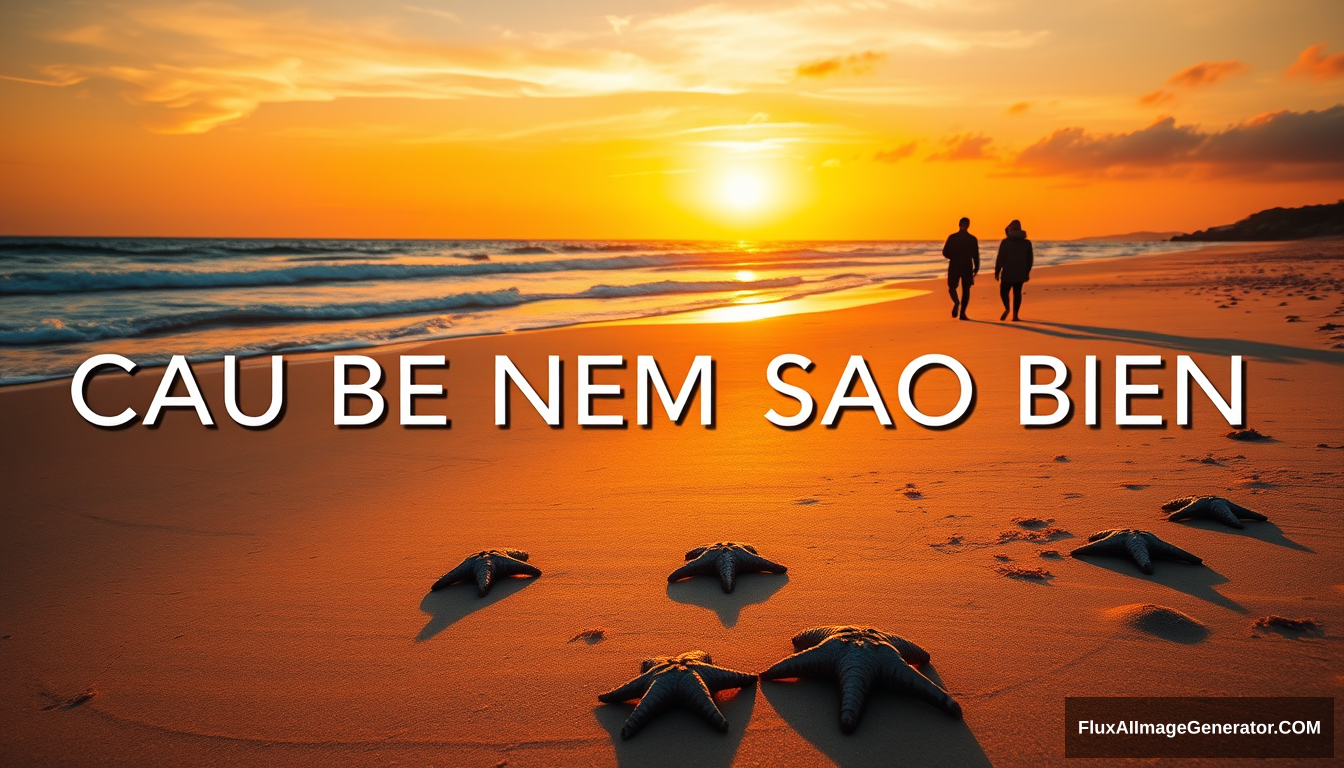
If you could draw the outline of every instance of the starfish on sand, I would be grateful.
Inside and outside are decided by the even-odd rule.
[[[1150,532],[1133,529],[1116,529],[1097,532],[1088,537],[1090,543],[1070,551],[1070,556],[1089,555],[1131,558],[1145,574],[1153,574],[1152,558],[1156,558],[1202,565],[1202,558],[1163,541]]]
[[[527,563],[528,555],[526,551],[510,549],[492,549],[476,553],[466,558],[463,562],[436,581],[431,587],[432,592],[454,584],[475,581],[478,588],[478,596],[486,596],[497,578],[521,575],[536,577],[541,575],[541,570]]]
[[[787,572],[786,567],[761,557],[752,545],[731,542],[720,542],[691,549],[684,558],[689,561],[668,576],[669,583],[693,576],[717,574],[724,592],[733,593],[737,573],[765,572],[780,574]]]
[[[1172,513],[1168,516],[1167,521],[1180,521],[1195,518],[1214,520],[1232,528],[1245,529],[1241,520],[1266,521],[1266,516],[1243,507],[1225,498],[1209,495],[1180,497],[1163,504],[1161,510]]]
[[[638,704],[622,726],[621,737],[626,740],[641,729],[650,718],[674,706],[681,706],[695,711],[721,731],[728,730],[728,722],[714,702],[713,694],[722,690],[753,685],[758,678],[754,675],[714,666],[711,657],[703,651],[695,650],[680,655],[650,658],[642,662],[640,675],[615,689],[599,695],[598,699],[605,703],[619,703],[638,698]]]
[[[911,641],[868,627],[845,626],[822,626],[804,630],[792,639],[796,652],[759,674],[764,681],[791,678],[820,678],[837,680],[841,689],[840,726],[843,733],[853,733],[863,712],[869,691],[875,686],[915,696],[959,719],[963,716],[961,707],[947,692],[914,668],[929,661],[929,654]]]

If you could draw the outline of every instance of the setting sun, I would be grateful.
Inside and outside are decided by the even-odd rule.
[[[742,282],[751,282],[756,280],[756,274],[749,270],[743,270],[735,273],[735,279]]]
[[[723,204],[738,213],[752,213],[760,211],[767,201],[767,189],[764,179],[758,174],[746,171],[739,171],[726,176],[720,183],[720,199]]]

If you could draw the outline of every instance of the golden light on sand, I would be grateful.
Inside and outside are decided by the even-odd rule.
[[[756,275],[753,271],[747,270],[743,270],[736,272],[734,276],[736,280],[743,282],[751,282],[756,280]]]

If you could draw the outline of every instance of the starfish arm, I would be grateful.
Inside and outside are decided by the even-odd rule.
[[[737,566],[736,556],[730,552],[722,552],[717,559],[716,566],[717,573],[724,593],[732,593],[735,588],[735,581]]]
[[[668,576],[669,583],[694,576],[715,574],[717,570],[716,557],[702,555],[675,570]]]
[[[684,559],[688,561],[698,558],[707,551],[708,547],[702,546],[693,549],[687,552]]]
[[[1127,551],[1123,545],[1123,537],[1113,537],[1094,541],[1089,544],[1076,548],[1070,552],[1070,556],[1075,557],[1079,555],[1097,555],[1108,556],[1122,554]]]
[[[1202,559],[1197,556],[1171,544],[1156,539],[1149,543],[1152,549],[1154,555],[1165,559],[1194,564],[1198,565],[1202,563]]]
[[[843,732],[852,733],[856,728],[864,710],[867,697],[876,676],[874,660],[870,658],[854,658],[841,665],[838,676],[841,692],[840,715],[840,727]]]
[[[752,545],[748,544],[743,544],[741,547],[752,554],[758,554],[756,549]]]
[[[1126,548],[1130,556],[1138,566],[1143,573],[1152,575],[1154,571],[1151,560],[1148,544],[1142,536],[1125,536]]]
[[[1215,507],[1216,518],[1224,524],[1230,527],[1238,529],[1244,529],[1245,525],[1240,520],[1237,514],[1226,503]]]
[[[674,681],[664,678],[659,678],[653,680],[647,691],[624,723],[621,731],[622,739],[628,739],[640,730],[649,719],[670,707],[674,701],[673,695]]]
[[[910,693],[917,697],[959,719],[963,717],[961,707],[947,692],[922,674],[908,666],[892,665],[887,667],[884,681],[889,687]]]
[[[1196,502],[1198,497],[1192,496],[1186,496],[1166,502],[1160,507],[1164,511],[1171,512],[1181,510],[1191,505]]]
[[[832,636],[842,628],[833,626],[819,626],[804,630],[792,638],[792,643],[796,651],[801,651],[817,645]]]
[[[497,575],[502,576],[524,575],[537,577],[542,575],[542,571],[528,563],[510,558],[499,558],[495,560],[495,571]]]
[[[1093,533],[1088,538],[1088,542],[1098,542],[1110,538],[1115,534],[1120,533],[1123,529],[1112,529]]]
[[[1262,514],[1256,512],[1228,500],[1228,504],[1232,510],[1239,518],[1260,521],[1267,521],[1268,517]]]
[[[471,558],[465,561],[438,579],[431,587],[431,591],[436,591],[471,577],[473,573],[471,563]]]
[[[649,688],[653,679],[653,674],[647,672],[635,678],[610,691],[598,695],[598,700],[607,703],[620,703],[641,697]]]
[[[685,674],[677,679],[676,698],[682,703],[698,713],[720,731],[728,731],[729,723],[717,706],[710,690],[696,674]]]
[[[754,684],[758,678],[754,675],[724,668],[709,666],[697,666],[693,668],[709,691],[714,692],[730,689],[747,687]]]
[[[781,574],[787,572],[787,567],[769,560],[754,553],[754,552],[739,554],[738,558],[741,562],[740,570],[744,571],[763,572]]]
[[[529,558],[529,553],[523,550],[509,549],[502,550],[502,552],[512,558],[523,561],[527,561]]]
[[[908,665],[922,665],[928,663],[930,659],[929,653],[916,644],[898,636],[883,633],[899,653],[901,657]]]
[[[478,596],[485,596],[490,590],[494,580],[495,574],[495,568],[488,558],[480,558],[473,563],[474,576],[478,587]]]
[[[759,674],[762,680],[773,680],[791,678],[824,678],[834,675],[836,658],[833,649],[820,645],[790,655]]]

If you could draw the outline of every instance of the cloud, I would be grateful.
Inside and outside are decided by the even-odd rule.
[[[796,69],[796,74],[800,77],[823,77],[835,74],[861,75],[870,72],[886,58],[885,54],[872,51],[864,51],[856,54],[819,59],[799,65]]]
[[[1200,62],[1168,78],[1167,84],[1175,87],[1192,88],[1200,88],[1210,86],[1228,77],[1249,71],[1249,66],[1237,60],[1220,61]]]
[[[889,150],[879,151],[873,155],[873,159],[878,162],[893,164],[897,163],[906,158],[911,156],[915,151],[919,141],[912,141]]]
[[[1175,99],[1175,94],[1170,91],[1163,89],[1158,90],[1140,97],[1139,102],[1146,106],[1155,106],[1167,103]]]
[[[1011,115],[1019,115],[1027,113],[1033,105],[1032,102],[1022,101],[1013,104],[1006,109],[1006,114]]]
[[[1315,44],[1302,51],[1298,58],[1286,71],[1286,76],[1292,78],[1303,78],[1319,81],[1324,81],[1344,76],[1344,53],[1325,54],[1326,44]]]
[[[927,156],[926,161],[959,161],[992,159],[994,155],[989,146],[992,142],[991,138],[981,134],[973,134],[968,133],[953,135],[942,140],[943,149]]]
[[[1166,84],[1171,88],[1193,90],[1211,86],[1229,77],[1249,71],[1249,66],[1237,60],[1199,62],[1167,78]],[[1138,100],[1141,105],[1152,107],[1166,104],[1174,101],[1177,96],[1175,91],[1163,88],[1144,95]]]
[[[927,50],[956,54],[975,48],[1017,49],[1037,44],[1047,33],[1014,29],[971,30],[916,5],[825,0],[745,7],[716,2],[667,13],[606,17],[600,29],[521,31],[471,24],[424,4],[380,6],[379,16],[343,18],[304,8],[246,7],[219,2],[166,3],[161,0],[131,0],[116,4],[84,4],[62,18],[65,25],[43,36],[61,46],[47,49],[51,58],[9,75],[56,85],[98,80],[120,84],[125,100],[145,108],[148,128],[164,132],[197,133],[246,118],[263,104],[359,98],[457,99],[481,97],[518,98],[564,98],[636,93],[732,93],[796,88],[799,70],[784,62],[818,62],[817,73],[866,71],[882,60],[876,51]],[[461,23],[425,25],[426,14]],[[838,58],[832,52],[849,49],[863,52]]]
[[[1267,113],[1219,131],[1206,132],[1193,125],[1177,125],[1173,117],[1163,117],[1147,127],[1128,133],[1090,133],[1079,127],[1060,129],[1022,150],[1008,165],[1016,173],[1040,176],[1131,176],[1198,168],[1215,175],[1344,178],[1344,143],[1338,139],[1344,134],[1344,104],[1324,110],[1303,112],[1282,111]]]

